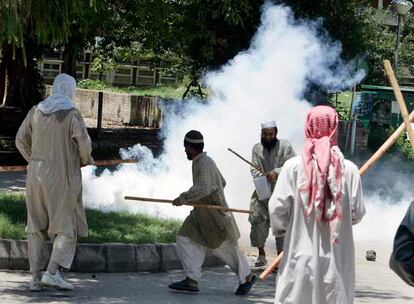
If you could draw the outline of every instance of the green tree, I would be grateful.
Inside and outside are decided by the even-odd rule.
[[[278,3],[286,4],[291,7],[296,17],[301,18],[317,19],[320,18],[324,28],[334,40],[340,41],[342,44],[344,59],[351,59],[361,54],[364,49],[362,33],[363,20],[360,19],[357,15],[358,10],[362,7],[365,7],[372,1],[362,0],[279,0]]]
[[[0,105],[7,106],[22,107],[28,110],[34,104],[38,103],[43,96],[43,87],[42,78],[37,70],[36,59],[40,57],[45,47],[53,47],[68,41],[73,23],[89,10],[93,9],[94,1],[70,0],[55,1],[51,0],[0,0],[0,48],[2,55],[0,66]]]
[[[396,41],[396,26],[385,25],[385,21],[391,13],[390,11],[370,9],[365,9],[361,15],[361,19],[364,23],[363,30],[364,49],[366,50],[366,60],[368,64],[369,72],[365,81],[367,83],[383,85],[388,85],[388,81],[384,73],[383,66],[383,61],[386,59],[393,61]],[[401,44],[399,56],[400,67],[404,66],[408,67],[412,66],[414,59],[414,15],[410,13],[404,17],[404,24],[401,36]],[[400,79],[406,76],[403,69],[399,68],[398,75]]]

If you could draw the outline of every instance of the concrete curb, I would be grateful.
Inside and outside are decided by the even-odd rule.
[[[177,253],[175,243],[165,244],[148,244],[138,245],[118,243],[90,244],[81,243],[77,245],[75,257],[70,270],[74,272],[96,273],[103,272],[139,272],[143,271],[150,272],[176,270],[183,269]],[[26,240],[18,240],[0,239],[0,269],[29,270],[29,264]],[[223,262],[208,252],[203,267],[209,267],[224,266]],[[49,252],[46,256],[50,256]]]

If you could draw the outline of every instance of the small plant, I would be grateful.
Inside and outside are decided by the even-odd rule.
[[[409,160],[414,160],[414,151],[413,151],[410,143],[407,137],[407,133],[405,132],[402,133],[396,144],[396,146],[399,150],[404,156],[406,158]]]
[[[82,89],[86,89],[99,90],[109,89],[110,87],[107,83],[102,81],[89,79],[83,79],[85,80],[80,80],[77,84],[78,87]]]

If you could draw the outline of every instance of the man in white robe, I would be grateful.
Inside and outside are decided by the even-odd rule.
[[[354,296],[355,274],[354,248],[352,226],[360,221],[366,212],[362,199],[361,181],[358,169],[351,161],[345,160],[337,145],[338,114],[329,106],[317,106],[308,113],[305,131],[306,142],[302,155],[293,158],[286,162],[278,178],[274,193],[269,203],[272,230],[275,236],[285,235],[284,254],[278,274],[275,301],[278,304],[352,304]]]
[[[73,77],[65,74],[59,74],[54,81],[51,96],[32,108],[20,127],[16,137],[16,146],[28,163],[26,186],[26,202],[28,217],[26,230],[28,234],[28,249],[30,268],[33,275],[30,287],[31,291],[40,291],[43,286],[50,286],[65,290],[73,290],[73,285],[65,281],[59,272],[59,268],[69,269],[72,263],[76,249],[77,236],[87,236],[88,230],[85,212],[82,202],[81,166],[93,164],[91,141],[88,135],[86,127],[80,114],[73,102],[76,90],[76,83]],[[46,272],[42,275],[42,271],[45,265],[47,253],[47,237],[53,242],[53,248]]]

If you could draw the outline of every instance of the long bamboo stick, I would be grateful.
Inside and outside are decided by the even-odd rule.
[[[221,210],[226,212],[228,211],[232,212],[250,214],[249,210],[240,209],[228,208],[222,206],[210,205],[195,204],[185,203],[184,205],[188,206],[192,206],[197,208],[214,209]],[[127,200],[132,200],[148,202],[161,203],[165,203],[172,204],[173,200],[161,199],[157,199],[140,197],[126,196],[123,198]]]
[[[235,155],[248,164],[255,169],[261,173],[261,174],[266,175],[266,172],[265,172],[258,167],[256,166],[252,163],[233,150],[229,148],[228,147],[228,151],[229,151]]]
[[[413,151],[414,151],[414,133],[410,123],[409,114],[401,91],[397,80],[389,60],[385,60],[384,63],[385,70],[394,92],[394,94],[397,100],[397,102],[400,108],[403,119]]]
[[[376,162],[383,157],[386,152],[392,147],[399,138],[402,133],[405,129],[405,123],[402,123],[399,127],[384,143],[359,170],[360,175],[363,176],[369,169],[373,167]],[[276,257],[273,261],[263,272],[260,276],[261,280],[266,280],[270,273],[272,273],[274,269],[278,267],[281,261],[283,252]],[[412,111],[409,117],[410,121],[414,121],[414,111]]]
[[[105,160],[95,161],[94,165],[97,166],[111,166],[118,165],[124,163],[137,163],[138,161],[139,160],[129,159],[116,159],[112,160]],[[0,173],[5,172],[14,172],[25,171],[27,170],[27,166],[0,166]]]

